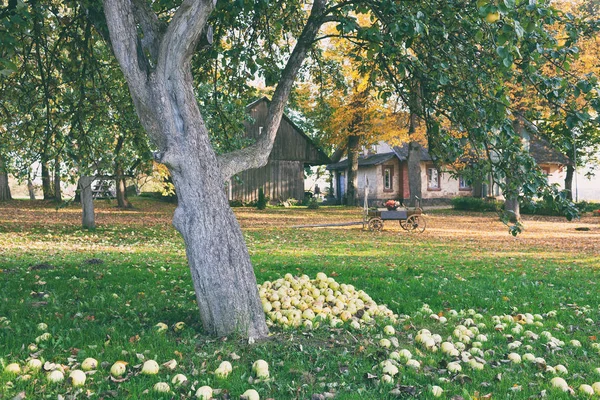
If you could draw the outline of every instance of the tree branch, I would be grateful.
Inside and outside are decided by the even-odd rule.
[[[167,71],[178,71],[185,69],[190,60],[209,17],[216,4],[216,0],[184,0],[177,10],[160,44],[158,56],[158,69],[164,73]]]
[[[134,8],[131,0],[104,0],[104,10],[108,27],[113,50],[122,70],[132,89],[144,87],[147,78],[146,73],[140,66],[138,60],[138,45],[139,41],[136,29],[136,24],[133,9]],[[139,93],[135,93],[135,97],[146,97]]]
[[[261,167],[265,165],[271,152],[283,114],[285,105],[287,101],[297,74],[313,43],[326,15],[324,11],[327,0],[314,0],[310,15],[289,58],[275,91],[269,108],[263,133],[254,144],[246,148],[221,155],[219,159],[224,181],[238,173],[248,169]]]
[[[148,51],[153,62],[156,63],[158,56],[159,48],[160,44],[161,24],[156,14],[152,10],[146,0],[132,0],[135,16],[141,27],[144,35],[141,41],[142,47]]]

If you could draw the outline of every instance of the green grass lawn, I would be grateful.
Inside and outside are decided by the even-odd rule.
[[[579,386],[600,381],[600,354],[597,337],[600,332],[600,218],[589,217],[570,223],[557,218],[528,218],[524,235],[512,239],[493,214],[467,214],[445,211],[428,215],[428,229],[421,235],[408,234],[389,222],[382,233],[363,232],[359,227],[328,229],[293,229],[291,225],[360,220],[360,210],[336,207],[315,210],[272,208],[262,211],[245,208],[235,210],[244,231],[259,282],[277,280],[286,274],[315,276],[319,271],[366,292],[379,304],[385,304],[400,316],[395,325],[398,348],[385,349],[379,345],[387,320],[357,331],[345,326],[331,329],[326,323],[314,330],[271,328],[272,340],[251,345],[236,337],[215,339],[203,335],[181,237],[170,226],[173,205],[135,198],[136,210],[118,211],[108,202],[97,203],[98,229],[92,232],[79,230],[79,210],[75,207],[58,210],[42,202],[17,201],[0,205],[0,356],[3,368],[10,363],[24,364],[33,357],[75,369],[87,357],[95,357],[101,364],[96,373],[90,374],[84,387],[78,390],[67,383],[49,383],[43,373],[31,373],[29,381],[0,371],[0,399],[11,399],[23,392],[30,399],[83,398],[154,399],[193,398],[196,389],[206,384],[218,390],[216,399],[238,398],[246,389],[255,388],[263,399],[309,399],[316,394],[334,393],[336,399],[384,399],[401,397],[434,398],[430,388],[435,384],[445,390],[440,398],[477,398],[491,393],[493,398],[525,399],[543,394],[550,399],[573,398],[571,394],[551,388],[550,379],[561,375],[580,398]],[[414,340],[423,327],[453,343],[455,326],[468,324],[471,318],[488,340],[482,343],[483,370],[472,369],[464,359],[461,373],[448,373],[446,364],[457,359],[438,351],[433,353]],[[408,349],[422,366],[417,370],[401,365],[392,385],[378,383],[382,375],[379,364],[400,349]],[[506,355],[531,353],[544,359],[547,366],[565,365],[567,374],[555,375],[538,362],[511,363]],[[173,371],[163,367],[158,375],[139,375],[140,365],[150,358],[161,364],[175,358],[177,366]],[[271,379],[257,383],[252,377],[251,364],[259,358],[269,362]],[[128,377],[120,383],[110,379],[110,366],[119,359],[128,362]],[[523,326],[522,332],[513,332],[518,314],[540,314],[543,319]],[[231,362],[234,370],[227,379],[218,379],[213,372],[224,359]],[[186,374],[189,383],[178,388],[169,382],[176,373]],[[158,394],[151,389],[159,381],[171,384],[171,394]],[[37,324],[46,323],[50,339],[31,346],[41,334]],[[558,348],[542,335],[535,341],[527,331],[540,335],[545,331],[557,338]],[[153,328],[161,321],[171,328],[161,334]],[[433,320],[431,313],[448,318],[446,325]],[[187,326],[178,333],[170,327],[181,321]],[[508,343],[521,342],[522,346],[509,351]],[[581,341],[581,348],[569,344],[572,339]]]

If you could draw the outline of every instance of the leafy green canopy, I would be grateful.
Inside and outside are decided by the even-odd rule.
[[[582,34],[595,34],[596,23],[557,10],[544,1],[505,0],[496,2],[429,0],[417,2],[392,0],[357,1],[329,1],[322,23],[336,25],[337,36],[347,39],[355,49],[348,52],[363,74],[373,76],[383,100],[399,98],[426,122],[429,148],[442,161],[472,158],[467,164],[472,178],[492,173],[507,195],[544,196],[558,200],[570,218],[575,215],[559,193],[548,188],[544,177],[522,145],[521,132],[515,131],[515,119],[533,131],[541,116],[539,105],[556,105],[568,110],[563,116],[568,129],[585,124],[596,124],[600,104],[595,77],[590,75],[574,81],[561,73],[547,74],[548,65],[560,65],[559,71],[566,71],[571,60],[579,54],[574,45]],[[309,8],[301,1],[240,0],[218,3],[211,17],[213,44],[199,47],[193,63],[198,98],[218,152],[244,146],[243,132],[244,106],[259,93],[250,82],[263,79],[267,86],[277,82],[283,67],[306,20]],[[31,1],[28,12],[41,4],[50,11],[44,16],[44,28],[59,27],[55,42],[63,60],[47,70],[58,71],[65,83],[79,82],[66,96],[70,116],[76,109],[88,117],[66,124],[90,135],[93,126],[113,120],[115,115],[131,108],[121,76],[105,43],[106,29],[100,2],[66,3],[80,24],[62,24],[61,15],[51,11],[59,5],[49,1],[41,3]],[[335,76],[336,66],[323,62],[322,53],[328,42],[325,34],[320,37],[300,79],[310,79],[310,69]],[[161,22],[168,22],[181,2],[162,0],[151,3]],[[83,45],[76,45],[77,57],[68,57],[74,50],[70,37],[81,37]],[[567,36],[561,44],[555,36],[558,25]],[[524,106],[518,97],[532,99],[533,105]],[[83,75],[76,65],[83,62],[87,66]],[[40,32],[29,33],[31,44]],[[360,15],[368,17],[368,24],[358,20]],[[117,100],[106,94],[121,93]],[[17,32],[28,31],[25,23]],[[3,53],[2,59],[10,59],[11,55]],[[103,114],[93,109],[101,105]],[[56,104],[66,108],[61,99]],[[24,44],[21,51],[28,55]],[[112,88],[110,82],[120,82]]]
[[[349,14],[338,23],[338,32],[356,44],[355,57],[362,62],[364,73],[384,75],[389,85],[382,88],[381,95],[387,98],[399,93],[412,112],[417,112],[426,123],[430,151],[441,161],[449,162],[470,158],[472,177],[492,173],[507,196],[543,196],[559,203],[569,219],[576,215],[576,211],[555,188],[548,187],[545,178],[522,144],[523,129],[536,134],[536,124],[542,117],[541,106],[552,105],[568,110],[564,115],[566,126],[573,128],[592,121],[596,126],[599,107],[597,79],[590,74],[575,81],[566,73],[568,63],[579,54],[574,44],[582,33],[593,34],[596,29],[595,23],[560,12],[545,2],[507,0],[498,2],[444,1],[403,2],[385,0],[363,3],[353,11],[369,14],[371,24],[361,26],[356,18]],[[565,42],[559,43],[555,34],[558,25],[566,34]],[[549,66],[563,66],[551,74],[546,73]],[[526,97],[530,99],[529,105],[520,100]],[[346,4],[341,8],[346,10],[353,5]],[[418,103],[413,100],[417,94],[420,99]],[[415,94],[415,86],[421,89]]]
[[[116,161],[129,173],[151,157],[146,138],[138,122],[126,85],[108,46],[97,29],[92,11],[86,2],[33,1],[19,2],[12,8],[12,2],[1,11],[6,17],[3,21],[7,29],[0,33],[3,52],[2,59],[9,59],[13,69],[5,69],[0,81],[3,100],[2,115],[0,122],[3,138],[0,150],[11,163],[11,171],[18,177],[24,177],[36,161],[44,162],[58,158],[72,181],[80,174],[112,175]]]

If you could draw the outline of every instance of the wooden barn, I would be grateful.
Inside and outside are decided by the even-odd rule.
[[[327,164],[331,162],[328,156],[299,128],[284,114],[268,162],[264,167],[244,171],[231,179],[228,188],[229,200],[236,201],[251,202],[257,200],[259,188],[263,188],[266,196],[272,201],[284,201],[291,198],[302,200],[304,196],[304,167],[309,166]],[[253,102],[247,106],[247,111],[255,122],[246,124],[246,131],[249,138],[256,138],[261,134],[266,118],[270,101],[264,97]]]

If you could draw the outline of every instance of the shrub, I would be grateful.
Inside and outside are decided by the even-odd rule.
[[[580,213],[590,212],[594,212],[600,208],[600,204],[592,202],[588,202],[584,200],[579,202],[575,203],[576,208],[578,209]]]
[[[319,204],[317,198],[313,198],[315,197],[309,199],[307,207],[309,209],[317,209],[319,208]]]
[[[592,215],[600,217],[600,209],[596,209],[598,210],[593,210],[592,213]]]
[[[470,211],[498,211],[502,208],[502,203],[495,199],[485,199],[470,197],[456,197],[451,200],[452,205],[455,210]]]
[[[234,200],[230,200],[229,203],[230,207],[242,207],[244,206],[244,202],[242,200],[236,199]]]
[[[158,200],[163,201],[169,203],[177,203],[177,197],[175,193],[174,192],[168,195],[166,195],[161,192],[143,192],[139,194],[139,197],[145,198],[149,198]]]
[[[521,214],[537,215],[550,216],[561,216],[563,215],[556,205],[544,200],[537,201],[533,201],[525,202],[520,204],[520,210]]]
[[[305,191],[304,193],[304,197],[302,201],[301,205],[306,206],[308,206],[313,198],[313,196],[311,192]]]
[[[258,195],[258,199],[256,204],[256,208],[260,210],[262,210],[266,209],[267,204],[268,200],[264,193],[264,192],[263,188],[259,188]]]

